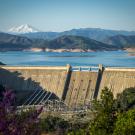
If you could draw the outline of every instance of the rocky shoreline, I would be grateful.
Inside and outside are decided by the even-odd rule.
[[[131,48],[117,49],[103,50],[98,49],[100,50],[83,49],[63,49],[59,48],[61,49],[57,49],[43,48],[38,48],[32,47],[34,48],[29,48],[25,49],[21,48],[17,49],[11,49],[7,48],[9,49],[4,49],[0,50],[0,52],[16,51],[24,51],[39,52],[60,52],[58,53],[65,52],[89,52],[104,51],[114,51],[121,50],[125,50],[130,53],[135,53],[135,48]]]
[[[135,52],[135,48],[126,48],[124,49],[128,52]]]
[[[125,49],[128,53],[129,56],[135,56],[135,48],[125,48]]]
[[[56,49],[42,48],[29,48],[31,49],[26,49],[23,51],[27,51],[40,52],[42,51],[47,52],[95,52],[93,50],[87,49],[89,50],[79,49]]]

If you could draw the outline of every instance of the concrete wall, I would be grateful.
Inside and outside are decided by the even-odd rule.
[[[122,92],[125,88],[134,87],[135,87],[135,69],[130,69],[126,68],[128,69],[124,68],[126,69],[122,68],[124,69],[120,68],[105,68],[104,73],[103,71],[102,78],[100,84],[100,90],[99,88],[98,98],[100,97],[101,91],[105,86],[106,86],[111,89],[115,97],[117,96],[117,94]]]
[[[98,73],[97,72],[81,71],[83,72],[79,71],[74,71],[71,73],[71,77],[69,85],[68,90],[66,97],[65,102],[68,106],[74,107],[78,105],[83,105],[85,103],[89,102],[89,100],[93,98],[94,93],[96,86],[96,82],[98,75]]]
[[[0,84],[6,85],[12,89],[18,91],[27,91],[39,89],[45,89],[45,90],[53,92],[57,96],[60,98],[61,98],[64,90],[66,78],[67,76],[67,67],[10,67],[6,66],[4,67],[0,67]]]
[[[44,90],[53,92],[58,98],[63,99],[64,99],[66,104],[72,107],[85,104],[89,102],[93,97],[100,97],[101,91],[105,86],[109,87],[112,91],[115,97],[116,97],[117,94],[122,92],[125,88],[134,87],[135,87],[135,69],[109,68],[104,68],[103,72],[83,71],[74,71],[68,70],[71,68],[67,66],[63,67],[17,67],[1,66],[0,69],[0,84],[6,85],[12,89],[20,92],[25,91],[32,91],[38,89],[44,89]],[[102,66],[100,69],[102,71]]]

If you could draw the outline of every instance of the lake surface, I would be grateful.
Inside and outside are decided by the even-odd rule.
[[[77,52],[78,53],[66,52],[59,53],[53,52],[28,52],[15,51],[11,52],[0,52],[0,61],[8,65],[28,65],[35,66],[33,65],[40,66],[64,66],[67,64],[69,64],[73,66],[97,66],[98,64],[102,64],[105,66],[110,66],[135,67],[135,56],[129,56],[127,52],[125,51],[113,51],[95,52],[87,52],[83,53]]]

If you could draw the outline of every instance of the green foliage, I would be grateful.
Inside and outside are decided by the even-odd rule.
[[[93,106],[92,106],[94,111],[98,112],[96,113],[108,112],[109,113],[113,111],[114,109],[113,105],[114,101],[114,98],[112,93],[111,90],[106,87],[102,90],[100,97],[100,100],[96,99],[93,101]]]
[[[40,127],[43,133],[44,132],[51,132],[55,131],[59,129],[64,130],[66,130],[69,126],[68,122],[58,117],[50,116],[45,117],[47,118],[41,119],[40,123]]]
[[[118,109],[119,112],[121,112],[129,110],[129,109],[134,107],[135,105],[135,88],[131,87],[133,88],[128,88],[124,90],[121,94],[118,94],[115,104],[117,109]]]
[[[113,95],[111,91],[106,87],[102,90],[101,97],[101,99],[99,100],[95,100],[93,103],[93,104],[95,119],[91,121],[90,126],[90,135],[99,135],[103,134],[104,135],[108,135],[112,133],[113,132],[113,128],[115,120],[116,119],[114,114],[115,114],[114,101]]]
[[[6,131],[10,135],[10,133],[21,133],[18,135],[22,135],[22,133],[26,135],[34,135],[33,132],[37,135],[44,132],[45,133],[52,132],[57,134],[68,135],[134,135],[135,133],[135,108],[134,110],[135,102],[135,88],[131,88],[125,89],[122,93],[117,96],[117,99],[114,99],[113,94],[110,89],[106,87],[102,90],[101,94],[100,99],[95,99],[92,103],[92,108],[93,108],[92,112],[90,112],[94,115],[89,117],[94,118],[92,119],[89,124],[85,122],[77,121],[66,121],[63,119],[59,117],[55,117],[51,115],[41,119],[38,117],[42,110],[42,107],[38,110],[35,109],[37,108],[32,108],[27,111],[28,110],[19,110],[18,112],[16,107],[12,108],[14,106],[11,106],[11,102],[14,98],[14,97],[10,91],[5,92],[4,97],[0,99],[2,100],[0,106],[0,117],[1,115],[0,124],[0,134]],[[1,92],[3,88],[4,87],[1,87]],[[7,133],[3,134],[7,135]]]
[[[76,122],[78,121],[71,123],[70,123],[69,127],[70,126],[68,131],[68,135],[88,135],[88,129],[87,131],[89,123],[85,122]]]
[[[119,114],[118,118],[116,122],[113,135],[135,135],[135,109],[131,110],[130,110],[126,112]]]
[[[86,130],[82,129],[78,129],[77,131],[72,131],[68,132],[68,134],[66,135],[87,135],[87,134]]]
[[[118,95],[116,100],[114,100],[112,92],[107,88],[104,88],[102,91],[101,95],[100,100],[95,100],[93,103],[93,108],[95,112],[94,115],[95,115],[95,119],[90,123],[90,135],[102,135],[100,134],[107,135],[134,135],[135,133],[135,109],[133,110],[129,110],[134,107],[135,103],[135,88],[129,88],[125,89],[122,93]]]

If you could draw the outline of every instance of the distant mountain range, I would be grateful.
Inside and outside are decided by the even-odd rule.
[[[8,33],[13,34],[21,34],[23,36],[27,36],[25,37],[32,38],[50,40],[60,37],[64,35],[68,35],[79,36],[87,37],[95,40],[103,42],[106,38],[118,35],[123,35],[127,36],[131,35],[135,35],[135,31],[131,31],[115,30],[110,30],[98,28],[86,28],[74,29],[66,31],[60,32],[43,32],[32,26],[28,24],[26,24],[22,25],[13,27],[8,30]]]
[[[79,29],[74,29],[67,31],[66,31],[60,34],[65,35],[74,35],[86,37],[99,41],[101,41],[101,42],[105,40],[107,38],[112,36],[121,35],[135,35],[135,31],[130,31],[132,32],[126,31],[122,31],[112,30],[108,30],[97,28],[83,28]]]
[[[91,28],[73,29],[68,31],[60,32],[40,32],[35,28],[26,24],[21,26],[10,29],[10,34],[0,32],[0,51],[15,50],[22,50],[34,48],[38,48],[61,49],[74,49],[91,50],[95,51],[100,50],[113,50],[118,49],[131,48],[129,47],[135,48],[135,31],[125,31],[107,30],[96,28]]]
[[[106,38],[113,36],[119,35],[123,35],[127,36],[131,35],[135,35],[135,31],[124,31],[112,30],[108,30],[97,28],[83,28],[79,29],[73,29],[68,31],[60,32],[43,32],[29,33],[25,33],[21,35],[28,37],[29,38],[36,38],[40,39],[51,40],[62,36],[65,35],[81,36],[86,37],[99,41],[103,42]]]
[[[78,36],[62,36],[58,38],[48,41],[41,39],[30,39],[26,37],[23,37],[9,34],[5,33],[0,33],[0,49],[1,51],[16,50],[24,50],[32,48],[39,48],[60,49],[81,49],[85,51],[87,51],[89,49],[94,51],[99,50],[99,51],[104,50],[114,50],[118,49],[118,47],[111,45],[106,44],[95,40],[84,37]]]

